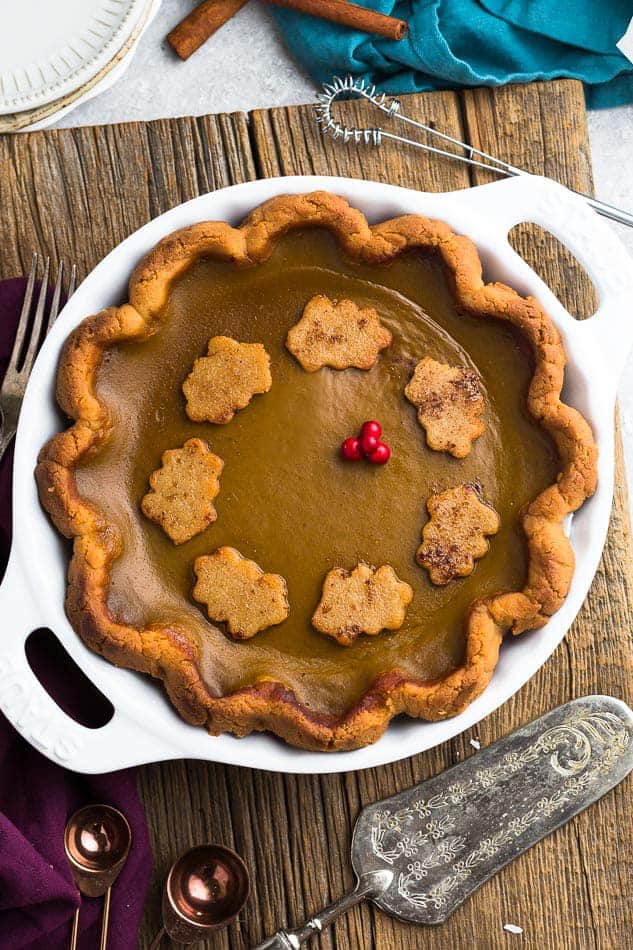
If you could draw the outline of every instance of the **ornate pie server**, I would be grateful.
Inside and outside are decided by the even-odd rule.
[[[353,833],[351,856],[358,883],[353,891],[311,918],[296,930],[279,930],[255,949],[293,950],[324,929],[346,910],[367,898],[392,916],[419,924],[440,924],[474,891],[510,861],[561,826],[618,784],[633,768],[633,713],[622,701],[606,696],[590,696],[564,704],[434,778],[362,810]]]

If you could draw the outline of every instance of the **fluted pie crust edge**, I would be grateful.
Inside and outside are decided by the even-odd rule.
[[[534,297],[524,298],[502,283],[484,284],[478,251],[469,239],[454,233],[444,222],[409,214],[370,227],[364,216],[340,197],[326,192],[275,197],[254,210],[237,229],[224,222],[203,222],[168,235],[143,259],[130,278],[129,303],[86,318],[69,337],[62,354],[57,379],[57,397],[62,410],[74,421],[71,427],[52,438],[40,452],[36,473],[41,502],[60,532],[74,541],[68,577],[66,608],[72,625],[87,645],[115,664],[147,673],[162,680],[174,705],[188,722],[206,726],[210,734],[271,731],[295,746],[318,750],[343,750],[361,747],[377,740],[397,714],[438,721],[459,713],[485,689],[497,664],[502,635],[508,630],[517,633],[542,626],[565,600],[575,567],[572,547],[563,530],[563,519],[596,490],[597,449],[586,419],[560,400],[566,358],[559,333]],[[306,227],[324,227],[336,236],[347,255],[369,265],[385,263],[407,249],[418,248],[437,253],[452,283],[457,309],[480,318],[506,321],[518,329],[531,348],[535,368],[527,399],[528,412],[553,437],[561,464],[556,480],[526,506],[521,516],[528,553],[527,580],[523,589],[473,601],[466,620],[466,649],[462,665],[443,678],[422,683],[394,669],[379,676],[357,704],[342,717],[315,714],[306,709],[283,683],[266,680],[221,697],[210,695],[201,676],[196,648],[177,625],[157,623],[139,628],[115,620],[107,604],[111,565],[121,551],[121,538],[100,509],[80,497],[74,471],[81,458],[106,438],[111,424],[106,406],[95,396],[95,377],[105,350],[123,341],[149,336],[167,300],[170,284],[201,255],[238,263],[258,263],[268,258],[277,239],[291,230]]]

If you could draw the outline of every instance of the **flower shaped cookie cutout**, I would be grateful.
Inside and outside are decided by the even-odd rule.
[[[456,458],[465,458],[469,453],[473,443],[484,431],[484,425],[480,418],[484,405],[477,372],[465,367],[454,367],[426,357],[418,363],[411,379],[405,389],[405,396],[418,408],[418,420],[425,430],[428,445],[431,449],[448,452]]]
[[[193,599],[205,604],[210,619],[216,622],[225,622],[229,633],[237,640],[249,639],[262,630],[282,622],[288,617],[289,611],[286,583],[283,577],[277,574],[265,573],[256,562],[249,560],[232,547],[224,546],[209,555],[204,555],[196,559],[193,566],[197,581],[193,591]]]
[[[261,343],[242,343],[226,336],[216,336],[209,341],[207,355],[196,359],[192,370],[182,386],[186,401],[186,414],[194,421],[207,421],[217,424],[228,424],[237,411],[246,407],[255,395],[267,392],[271,387],[270,358]]]
[[[392,342],[392,334],[382,324],[376,310],[371,307],[361,309],[354,301],[346,299],[334,302],[324,295],[317,295],[308,302],[300,320],[289,331],[286,340],[286,347],[307,372],[315,372],[326,365],[341,371],[352,367],[368,371],[376,363],[379,353]]]
[[[406,609],[413,597],[412,587],[400,580],[391,566],[387,565],[375,568],[361,562],[351,572],[341,568],[335,568],[326,575],[320,601],[312,617],[312,625],[322,633],[332,637],[342,646],[351,646],[361,634],[376,635],[385,629],[398,630],[405,620]]]
[[[458,577],[466,577],[474,571],[475,560],[483,557],[489,550],[488,537],[498,533],[501,521],[495,510],[484,502],[473,485],[464,484],[432,495],[426,503],[430,518],[422,531],[423,541],[416,554],[419,564],[428,570],[431,581],[436,585],[444,585]]]
[[[181,448],[168,450],[163,453],[160,467],[149,476],[150,490],[142,499],[141,508],[146,517],[160,525],[175,544],[182,544],[204,530],[216,519],[217,515],[213,502],[220,490],[219,479],[224,463],[201,439],[191,438]]]

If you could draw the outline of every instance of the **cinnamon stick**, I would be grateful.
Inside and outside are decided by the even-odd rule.
[[[272,4],[289,8],[370,34],[378,35],[394,40],[402,40],[408,33],[408,24],[404,21],[344,0],[266,0]],[[180,58],[185,60],[243,7],[248,0],[204,0],[167,35],[167,40]]]
[[[295,10],[370,34],[379,35],[394,40],[402,40],[407,34],[409,29],[408,24],[404,21],[344,0],[266,0],[271,4],[288,8]]]
[[[166,39],[180,58],[186,60],[209,38],[244,6],[247,0],[204,0],[196,7],[167,35]]]

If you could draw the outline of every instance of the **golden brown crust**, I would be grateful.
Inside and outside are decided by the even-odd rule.
[[[141,508],[146,517],[160,525],[175,544],[182,544],[207,528],[218,517],[212,501],[220,491],[219,477],[223,468],[223,461],[209,449],[208,445],[201,439],[191,438],[184,443],[182,447],[165,451],[161,458],[161,467],[149,475],[150,490],[141,500]]]
[[[271,730],[294,745],[312,749],[339,750],[361,747],[379,738],[393,716],[403,713],[413,717],[436,720],[459,713],[484,690],[494,671],[504,630],[522,631],[542,625],[561,605],[569,589],[574,567],[573,551],[561,524],[596,489],[597,451],[589,425],[578,412],[560,401],[566,355],[558,332],[535,298],[524,298],[502,284],[484,284],[478,253],[470,240],[451,231],[445,223],[410,214],[370,227],[364,216],[343,199],[326,192],[276,197],[254,210],[238,229],[223,222],[204,222],[169,235],[139,264],[130,281],[129,304],[87,318],[71,335],[63,352],[58,378],[58,401],[74,422],[70,429],[55,436],[42,450],[36,472],[41,501],[61,532],[75,541],[69,573],[67,612],[76,630],[89,646],[119,665],[143,671],[163,680],[173,702],[187,721],[206,725],[212,734]],[[202,254],[242,264],[266,260],[280,235],[305,226],[327,227],[338,238],[346,254],[369,264],[385,263],[410,247],[437,254],[447,270],[459,308],[473,317],[505,321],[517,329],[531,348],[534,372],[527,399],[528,411],[554,439],[560,461],[558,479],[528,505],[521,519],[530,557],[525,588],[474,602],[465,621],[465,654],[462,664],[448,676],[433,682],[419,682],[395,670],[380,675],[357,705],[340,718],[313,715],[281,682],[261,681],[224,697],[210,695],[201,677],[196,650],[184,632],[167,623],[138,628],[118,621],[108,609],[107,596],[112,562],[118,555],[120,540],[101,512],[80,497],[73,471],[79,460],[106,437],[110,418],[94,392],[95,373],[105,349],[121,340],[147,337],[166,300],[172,280]]]
[[[501,521],[495,510],[481,499],[478,491],[474,486],[465,484],[432,495],[426,502],[430,519],[424,526],[422,534],[423,541],[416,554],[417,562],[428,571],[431,582],[436,585],[444,585],[455,579],[468,576],[473,572],[476,560],[485,556],[489,549],[488,537],[498,533]]]
[[[484,407],[484,401],[480,390],[478,375],[475,370],[464,367],[455,367],[444,364],[427,357],[418,363],[410,380],[405,389],[406,398],[418,408],[418,421],[425,430],[427,443],[432,450],[448,452],[456,458],[464,458],[469,454],[474,440],[484,433],[484,425],[480,417]]]
[[[209,618],[217,623],[226,623],[227,631],[237,640],[249,639],[261,631],[283,622],[289,614],[286,580],[278,574],[265,573],[257,563],[246,558],[233,547],[223,546],[209,555],[204,555],[196,559],[193,567],[197,580],[193,590],[194,600],[205,604]]]
[[[348,646],[354,643],[361,634],[375,636],[383,630],[397,630],[403,625],[407,607],[413,598],[412,587],[400,580],[390,565],[383,565],[377,569],[361,562],[351,571],[340,568],[330,569],[324,580],[321,598],[312,618],[312,624],[320,632],[332,637],[341,645]]]
[[[307,372],[315,372],[326,365],[341,371],[351,367],[369,371],[375,364],[380,352],[391,343],[392,335],[381,323],[377,311],[371,307],[361,309],[351,300],[345,299],[335,302],[323,295],[317,295],[308,302],[300,319],[288,332],[285,345]]]
[[[209,340],[207,356],[196,359],[193,367],[182,386],[186,401],[186,412],[190,419],[197,422],[206,421],[217,424],[227,424],[232,420],[236,412],[246,407],[254,395],[268,392],[271,387],[270,358],[261,343],[242,343],[226,336],[216,336]]]

